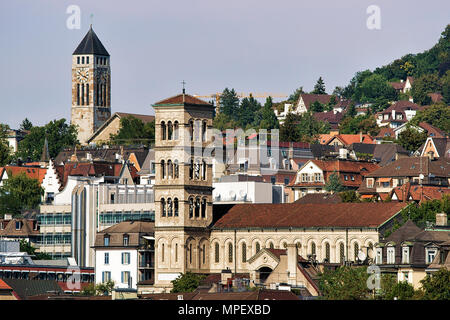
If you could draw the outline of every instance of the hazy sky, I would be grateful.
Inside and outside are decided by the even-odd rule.
[[[0,122],[8,124],[15,129],[26,116],[36,125],[42,125],[54,119],[70,118],[71,96],[71,55],[88,30],[93,13],[93,28],[111,56],[112,82],[112,111],[153,114],[151,103],[181,92],[181,81],[185,80],[188,94],[211,94],[232,86],[239,92],[265,92],[290,94],[296,87],[303,86],[305,90],[311,90],[320,75],[325,81],[327,92],[331,92],[336,85],[346,85],[355,72],[383,65],[408,53],[422,52],[436,43],[445,27],[450,21],[450,0],[413,1],[409,0],[317,0],[311,1],[289,0],[228,0],[224,1],[208,0],[142,0],[114,1],[100,0],[72,1],[52,0],[0,0]],[[369,16],[365,11],[369,5],[378,5],[381,15],[381,30],[369,30],[365,24]],[[81,28],[70,30],[65,24],[70,15],[65,12],[69,5],[78,5],[81,10]]]

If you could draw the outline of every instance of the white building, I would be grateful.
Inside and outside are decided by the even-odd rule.
[[[273,203],[273,197],[272,193],[273,185],[270,183],[262,181],[262,177],[258,176],[239,175],[222,176],[219,182],[214,182],[213,185],[214,190],[213,193],[213,201],[215,204],[236,203]]]

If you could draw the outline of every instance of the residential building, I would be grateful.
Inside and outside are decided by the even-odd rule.
[[[398,127],[411,120],[415,116],[417,111],[421,109],[418,105],[413,103],[409,101],[397,101],[389,107],[383,111],[376,114],[377,124],[381,127],[386,125],[394,129]]]
[[[139,282],[142,286],[154,284],[154,222],[134,221],[127,221],[116,224],[97,233],[95,243],[93,247],[95,251],[95,273],[96,283],[104,283],[108,281],[114,281],[116,288],[129,288],[136,289]]]
[[[295,181],[289,186],[294,192],[294,201],[304,196],[309,193],[326,193],[325,186],[331,175],[335,173],[337,174],[342,185],[349,189],[357,189],[363,180],[363,177],[379,168],[378,165],[370,162],[343,160],[311,160],[306,163],[297,171],[297,175]]]
[[[238,174],[233,175],[222,176],[219,182],[213,182],[213,201],[215,204],[228,203],[273,203],[273,187],[271,182],[265,182],[261,176],[254,176]],[[277,203],[281,203],[284,199],[280,196]]]
[[[342,147],[343,146],[347,147],[354,143],[359,143],[374,144],[375,142],[371,136],[367,134],[363,134],[360,131],[360,134],[341,134],[335,135],[331,134],[324,134],[320,135],[319,142],[321,144],[338,146]]]
[[[431,227],[419,228],[410,220],[390,235],[375,245],[376,255],[375,263],[381,268],[382,273],[396,274],[398,281],[406,281],[412,285],[417,289],[421,287],[420,281],[426,276],[428,267],[434,262],[444,263],[446,259],[445,255],[440,256],[440,252],[444,252],[447,247],[450,240],[449,232],[450,228],[447,225],[447,215],[444,213],[436,215],[436,225]]]
[[[446,138],[428,137],[424,144],[420,147],[416,154],[422,157],[428,157],[431,159],[444,158],[450,158],[450,138]]]
[[[3,218],[4,219],[0,219],[0,239],[20,240],[24,240],[28,242],[32,245],[36,245],[39,241],[40,236],[40,232],[38,222],[36,219],[28,219],[20,217],[13,218],[11,214],[5,214]]]

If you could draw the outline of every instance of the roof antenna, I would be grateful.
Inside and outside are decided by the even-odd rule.
[[[92,29],[93,21],[94,18],[94,14],[92,12],[90,15],[90,29]]]

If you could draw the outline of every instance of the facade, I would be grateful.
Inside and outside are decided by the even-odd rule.
[[[417,153],[422,157],[429,157],[430,159],[441,158],[450,158],[450,138],[444,138],[428,137],[423,146],[419,149]]]
[[[104,283],[110,280],[114,281],[116,288],[128,288],[137,289],[137,284],[140,283],[144,285],[153,284],[154,278],[154,222],[134,221],[128,221],[119,223],[102,231],[97,233],[94,249],[95,249],[95,265],[96,283]]]
[[[88,140],[101,125],[111,117],[111,80],[110,55],[100,41],[91,26],[88,32],[76,49],[72,56],[72,96],[71,123],[77,126],[78,133],[77,137],[80,144],[86,144]]]
[[[3,219],[0,219],[0,239],[20,240],[24,240],[28,242],[32,245],[36,245],[39,241],[39,237],[40,233],[39,228],[38,221],[34,219],[18,218],[14,218],[9,214],[5,214]]]
[[[213,198],[214,204],[229,203],[273,203],[273,188],[271,183],[263,181],[262,177],[258,176],[234,175],[223,176],[219,182],[214,182],[213,185],[214,190],[213,193]],[[282,202],[282,197],[279,197],[279,202]]]
[[[409,101],[398,101],[383,111],[376,114],[377,123],[380,127],[384,126],[388,126],[394,129],[398,127],[411,120],[415,116],[417,111],[420,110],[419,106]]]

